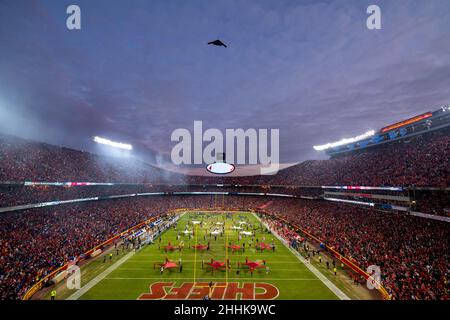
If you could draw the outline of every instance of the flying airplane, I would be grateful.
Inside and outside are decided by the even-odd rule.
[[[227,44],[226,46],[221,40],[213,40],[215,41],[208,42],[208,45],[222,46],[226,48],[227,48]]]

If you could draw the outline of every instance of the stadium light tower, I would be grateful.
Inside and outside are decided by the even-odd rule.
[[[116,148],[126,150],[132,150],[133,148],[134,147],[130,144],[127,144],[119,142],[112,141],[108,139],[96,136],[93,139],[93,141],[97,143],[107,145]]]
[[[352,138],[345,138],[339,141],[325,144],[323,145],[317,146],[313,146],[314,150],[320,151],[335,147],[344,145],[350,143],[356,142],[367,138],[374,135],[375,131],[374,130],[370,130],[363,134]]]

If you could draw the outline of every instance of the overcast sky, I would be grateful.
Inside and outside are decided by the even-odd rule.
[[[171,132],[179,127],[193,131],[193,120],[203,120],[203,128],[257,128],[280,129],[280,161],[285,164],[321,158],[325,155],[313,150],[312,146],[360,134],[426,111],[432,111],[450,101],[450,0],[408,1],[347,1],[223,0],[144,1],[94,0],[48,1],[0,0],[0,131],[84,150],[98,151],[91,140],[95,134],[134,144],[139,156],[151,162],[164,163],[175,143],[170,141]],[[66,7],[74,3],[81,7],[82,30],[70,31],[66,28]],[[366,8],[371,4],[379,4],[382,14],[382,30],[368,30],[366,26]],[[206,42],[220,38],[229,48],[207,46]]]

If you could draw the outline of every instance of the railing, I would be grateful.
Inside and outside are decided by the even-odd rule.
[[[445,187],[429,186],[420,187],[412,186],[392,186],[388,187],[382,186],[355,186],[334,185],[328,186],[316,185],[270,184],[266,183],[256,184],[243,184],[238,182],[208,183],[189,183],[185,184],[171,183],[161,184],[163,183],[132,183],[110,182],[75,182],[41,181],[0,181],[0,186],[23,186],[27,187],[40,186],[69,187],[102,186],[108,186],[112,187],[117,186],[145,186],[159,188],[176,188],[199,187],[206,188],[217,187],[254,188],[259,188],[268,189],[272,188],[295,189],[330,189],[347,189],[360,188],[364,190],[381,190],[404,191],[425,190],[446,191],[450,191],[450,186]]]
[[[390,296],[386,289],[381,284],[371,277],[371,275],[366,272],[353,262],[338,252],[332,247],[325,244],[325,246],[329,252],[333,253],[336,259],[340,261],[355,272],[364,277],[365,281],[370,278],[376,285],[377,289],[385,300],[390,300]],[[284,222],[293,227],[297,231],[301,232],[311,239],[312,239],[318,243],[323,243],[323,241],[297,225],[283,218],[277,216],[271,213],[261,210],[257,211],[259,212],[275,218]]]
[[[216,211],[220,210],[229,211],[251,211],[264,214],[282,221],[293,227],[318,243],[323,243],[323,241],[297,225],[285,219],[260,209],[230,208],[218,207],[213,209],[209,208],[180,208],[169,211],[167,213],[153,217],[130,228],[111,238],[89,250],[84,255],[88,256],[94,251],[101,247],[109,244],[116,240],[120,237],[151,222],[160,217],[172,213],[177,213],[185,211]],[[42,288],[47,281],[51,279],[60,272],[68,268],[67,262],[65,265],[51,272],[30,288],[25,294],[22,299],[24,300],[28,300],[37,292],[42,289]],[[325,245],[328,251],[333,253],[336,258],[355,272],[367,279],[371,278],[371,275],[370,275],[353,262],[338,252],[333,248],[327,245]],[[386,289],[372,278],[372,281],[375,281],[377,289],[385,299],[389,301],[390,297]]]
[[[92,248],[83,254],[77,257],[76,262],[83,260],[81,257],[85,256],[89,256],[91,253],[100,248],[108,245],[112,243],[122,236],[142,227],[148,224],[161,217],[171,213],[172,212],[169,212],[153,217],[134,226],[118,234],[96,246]],[[28,290],[22,298],[22,300],[28,300],[37,292],[42,289],[46,282],[50,280],[60,272],[66,270],[70,264],[66,263],[64,265],[46,275],[39,281]]]

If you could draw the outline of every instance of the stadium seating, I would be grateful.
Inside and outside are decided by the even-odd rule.
[[[446,289],[446,282],[448,277],[449,229],[445,222],[433,221],[405,215],[395,215],[349,206],[320,201],[242,196],[227,196],[224,203],[229,208],[256,209],[264,207],[264,210],[283,217],[301,226],[364,268],[372,264],[380,265],[382,271],[383,283],[394,299],[446,299],[450,298]],[[154,215],[177,207],[194,208],[210,208],[215,205],[212,196],[161,196],[135,199],[131,201],[123,199],[60,206],[53,208],[28,210],[23,212],[0,215],[0,231],[2,235],[0,239],[1,256],[0,261],[0,298],[7,299],[20,298],[30,286],[45,274],[114,235]]]
[[[450,147],[450,128],[441,131],[413,137],[407,139],[389,143],[332,158],[328,160],[310,160],[285,169],[272,176],[261,176],[237,178],[224,178],[222,183],[239,184],[297,185],[311,186],[336,185],[373,186],[404,186],[427,187],[450,187],[450,161],[448,151]],[[194,183],[214,183],[214,178],[195,177],[190,180]]]
[[[446,222],[439,222],[405,215],[384,213],[371,209],[366,209],[345,205],[339,205],[323,202],[305,202],[301,200],[286,200],[282,201],[272,201],[265,209],[281,216],[300,226],[326,243],[348,258],[354,259],[364,270],[370,265],[377,265],[381,267],[383,285],[387,288],[393,299],[450,299],[447,286],[448,272],[450,230]]]
[[[277,188],[272,185],[332,186],[339,185],[433,187],[448,187],[450,183],[449,161],[450,135],[448,130],[418,136],[321,161],[307,161],[281,171],[277,175],[227,178],[186,176],[171,174],[135,160],[112,159],[88,153],[7,136],[0,135],[0,207],[4,207],[57,200],[67,200],[87,197],[159,191],[224,191],[219,187],[204,186],[219,183],[247,185],[243,187],[229,187],[226,191],[287,193],[315,197],[320,196],[320,188]],[[446,223],[405,215],[381,212],[376,210],[320,201],[243,196],[227,196],[223,204],[228,208],[256,209],[261,208],[301,226],[364,268],[372,264],[380,265],[382,272],[382,282],[394,299],[449,299],[448,287],[449,267],[449,229]],[[118,233],[150,217],[174,208],[207,208],[219,205],[212,196],[162,196],[88,202],[0,214],[0,299],[18,299],[40,278],[69,260]],[[415,193],[414,210],[439,215],[448,215],[448,192],[437,192],[426,188]],[[82,181],[139,184],[130,186],[78,187],[26,187],[21,184],[25,181]],[[185,184],[185,186],[171,186],[167,184]],[[294,236],[286,232],[285,237]]]
[[[172,208],[202,205],[197,199],[164,197],[153,200],[147,198],[134,201],[125,200],[103,201],[92,203],[60,206],[56,208],[36,209],[0,215],[0,299],[19,299],[33,283],[46,274],[111,237],[155,215],[163,213]]]
[[[135,183],[209,184],[219,183],[250,185],[300,185],[307,186],[340,185],[389,186],[446,187],[450,185],[450,175],[448,150],[450,149],[450,128],[441,131],[381,145],[328,160],[311,160],[283,170],[273,176],[260,176],[225,178],[193,176],[187,178],[178,174],[169,174],[162,170],[131,159],[123,160],[99,156],[88,153],[25,140],[8,136],[0,135],[0,181],[81,181]]]
[[[12,185],[0,185],[0,207],[9,207],[46,202],[86,198],[102,196],[123,195],[139,193],[160,192],[203,192],[224,192],[265,192],[289,194],[300,196],[319,197],[322,193],[322,188],[287,188],[275,187],[269,188],[264,186],[245,187],[247,186],[238,187],[228,186],[218,187],[214,185],[124,185],[100,186],[83,186],[73,187],[51,186],[34,186]]]
[[[89,153],[32,141],[5,135],[0,135],[0,181],[71,181],[138,183],[166,182],[165,177],[168,172],[133,159],[100,156]],[[170,174],[171,180],[181,182],[182,175]]]

